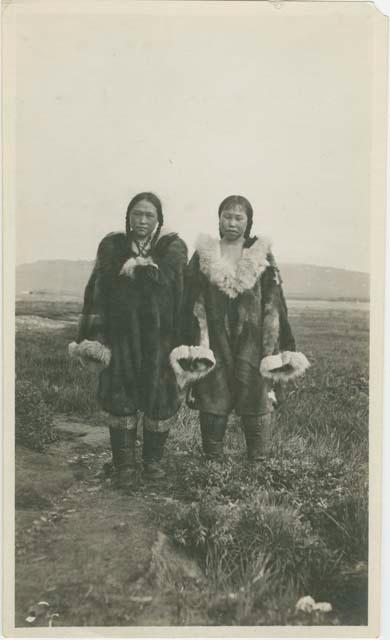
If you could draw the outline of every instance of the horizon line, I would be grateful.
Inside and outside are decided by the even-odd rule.
[[[332,265],[328,265],[305,262],[285,261],[279,261],[280,265],[293,266],[326,268],[363,274],[369,276],[370,276],[370,271],[365,271],[360,269],[356,269],[348,267],[341,267]],[[70,262],[74,263],[83,262],[93,263],[96,258],[89,259],[87,258],[50,258],[46,259],[38,259],[28,262],[15,263],[15,269],[22,267],[26,267],[41,263],[58,262]]]

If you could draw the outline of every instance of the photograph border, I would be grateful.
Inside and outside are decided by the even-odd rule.
[[[369,504],[370,533],[369,554],[369,613],[367,626],[346,626],[226,627],[80,627],[24,628],[14,626],[14,497],[15,493],[14,400],[15,359],[14,354],[15,330],[14,325],[15,303],[15,218],[16,204],[15,193],[17,173],[15,151],[15,112],[13,105],[16,94],[14,67],[16,55],[12,35],[12,20],[21,12],[62,12],[67,5],[69,12],[82,13],[89,7],[101,11],[113,10],[112,2],[64,2],[49,3],[44,0],[34,7],[31,2],[16,1],[3,4],[2,18],[3,36],[3,147],[3,332],[4,381],[3,388],[3,506],[3,632],[6,637],[194,637],[336,637],[377,637],[380,632],[381,574],[381,537],[383,412],[384,346],[386,173],[388,78],[388,21],[372,3],[375,13],[372,17],[374,33],[374,71],[372,87],[373,131],[370,164],[371,193],[370,206],[370,247],[371,251],[370,330]],[[339,0],[296,2],[244,2],[236,4],[221,2],[189,2],[183,3],[159,0],[142,4],[130,1],[115,0],[115,11],[150,12],[165,12],[220,11],[222,6],[225,11],[280,11],[297,15],[305,15],[314,10],[318,13],[364,0]]]

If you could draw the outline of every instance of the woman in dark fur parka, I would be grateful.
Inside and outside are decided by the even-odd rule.
[[[250,203],[241,196],[228,196],[219,207],[219,221],[220,239],[202,235],[187,270],[182,323],[182,345],[172,352],[171,361],[181,387],[191,385],[187,396],[191,407],[199,410],[203,450],[208,458],[221,458],[224,437],[229,413],[234,410],[241,418],[247,445],[248,459],[255,461],[260,459],[268,452],[272,422],[273,400],[273,383],[291,379],[303,374],[309,363],[303,354],[297,353],[289,322],[278,270],[270,248],[270,242],[264,237],[250,237],[253,213]]]
[[[138,411],[144,412],[143,440],[143,458],[145,476],[157,479],[164,475],[160,464],[171,418],[177,413],[180,402],[178,386],[169,361],[169,354],[179,343],[179,323],[183,293],[183,275],[187,260],[187,247],[177,234],[166,231],[163,226],[163,215],[160,201],[153,193],[141,193],[134,197],[128,207],[126,218],[126,233],[112,233],[103,238],[98,248],[96,263],[86,288],[83,309],[77,341],[69,346],[70,355],[82,360],[90,358],[105,365],[99,376],[98,399],[103,409],[114,416],[126,416],[126,428],[109,427],[116,483],[122,489],[132,485],[134,473],[137,415]]]

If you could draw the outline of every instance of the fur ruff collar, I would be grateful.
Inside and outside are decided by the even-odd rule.
[[[207,235],[201,234],[197,242],[196,249],[199,255],[200,261],[200,269],[208,279],[231,298],[235,298],[246,290],[252,289],[259,277],[270,264],[267,259],[267,255],[271,248],[271,243],[269,239],[263,236],[258,237],[251,247],[243,249],[242,255],[235,268],[226,260],[222,257],[219,239],[213,238]]]

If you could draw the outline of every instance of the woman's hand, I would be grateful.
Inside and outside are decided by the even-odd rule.
[[[158,265],[154,263],[151,257],[144,258],[140,256],[136,258],[129,258],[124,264],[121,269],[120,274],[133,279],[137,277],[137,279],[142,278],[152,281],[157,282],[159,277],[159,270]]]
[[[158,266],[154,263],[151,263],[143,265],[137,265],[135,269],[135,273],[137,278],[145,279],[154,282],[158,282],[159,276],[159,271]]]

